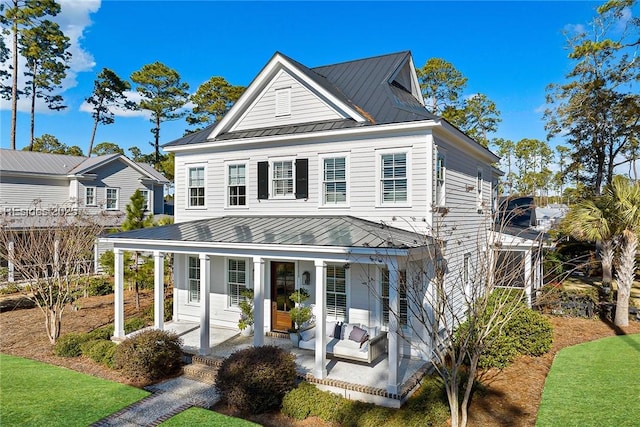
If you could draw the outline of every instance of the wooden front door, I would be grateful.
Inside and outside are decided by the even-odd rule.
[[[291,262],[279,262],[273,261],[271,264],[271,288],[272,310],[272,329],[275,331],[281,331],[285,332],[292,327],[292,322],[288,311],[296,304],[288,298],[295,290],[295,264]]]

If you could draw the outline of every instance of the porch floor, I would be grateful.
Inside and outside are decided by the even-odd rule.
[[[379,389],[385,389],[388,378],[388,357],[379,358],[372,365],[332,358],[327,358],[327,381],[333,380],[361,386]],[[218,357],[226,357],[238,350],[253,346],[253,336],[243,336],[235,329],[212,327],[210,331],[211,356]],[[264,336],[264,344],[277,346],[295,354],[299,373],[303,376],[312,375],[315,365],[315,352],[295,347],[289,338],[283,338]],[[188,353],[198,354],[200,338],[199,324],[194,322],[166,322],[164,329],[176,332],[183,340],[183,350]],[[424,360],[401,357],[398,375],[402,389],[413,388],[418,371],[424,371],[426,362]]]

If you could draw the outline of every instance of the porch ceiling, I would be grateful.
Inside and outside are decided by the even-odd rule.
[[[148,228],[107,235],[108,240],[118,241],[119,239],[153,241],[210,242],[229,244],[291,245],[362,248],[382,248],[409,249],[428,246],[432,239],[420,234],[350,216],[226,216],[222,217],[187,222],[158,227]]]

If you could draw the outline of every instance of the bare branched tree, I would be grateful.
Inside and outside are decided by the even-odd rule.
[[[55,343],[60,334],[63,313],[68,306],[78,296],[82,295],[82,289],[86,282],[86,278],[93,270],[94,243],[102,230],[101,220],[95,216],[88,216],[66,205],[53,208],[42,208],[36,203],[32,208],[22,210],[11,215],[5,214],[1,218],[0,241],[9,264],[11,264],[15,275],[22,281],[21,291],[39,307],[43,315],[46,332],[51,344]]]

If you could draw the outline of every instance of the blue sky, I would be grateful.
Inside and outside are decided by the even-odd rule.
[[[36,117],[36,136],[49,132],[67,145],[79,145],[86,153],[93,121],[89,113],[81,110],[82,101],[90,95],[96,74],[108,66],[124,79],[149,62],[160,61],[177,70],[193,91],[212,76],[223,76],[232,84],[247,86],[275,52],[279,51],[310,67],[405,50],[412,51],[415,65],[421,67],[429,57],[441,57],[454,64],[469,80],[465,95],[483,93],[496,103],[503,119],[495,136],[517,140],[524,138],[546,139],[542,114],[545,104],[545,87],[550,83],[560,83],[572,66],[567,57],[563,30],[586,24],[595,16],[595,8],[603,2],[579,1],[522,1],[322,2],[293,2],[131,1],[63,0],[59,22],[72,38],[74,59],[63,93],[68,108],[62,112],[40,111]],[[151,152],[151,123],[140,113],[116,118],[115,124],[98,127],[96,142],[111,141],[125,148],[137,146],[144,152]],[[188,125],[182,120],[161,124],[161,144],[181,137]],[[9,148],[10,119],[9,102],[2,100],[0,131],[2,148]],[[30,117],[26,111],[18,114],[18,149],[28,145]]]

